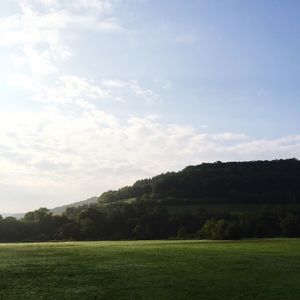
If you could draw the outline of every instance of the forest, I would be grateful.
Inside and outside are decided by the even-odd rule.
[[[26,213],[22,219],[18,220],[12,217],[0,218],[0,242],[23,242],[65,240],[96,240],[171,239],[234,239],[272,237],[300,237],[300,161],[296,159],[282,160],[221,163],[223,162],[205,163],[195,166],[189,166],[178,172],[172,172],[137,181],[131,186],[125,187],[118,190],[105,192],[98,199],[98,203],[73,207],[68,207],[62,215],[55,215],[46,208],[42,208]],[[235,205],[242,207],[250,207],[255,205],[255,209],[233,209]],[[216,207],[220,205],[224,209],[220,210],[210,209],[212,204]]]

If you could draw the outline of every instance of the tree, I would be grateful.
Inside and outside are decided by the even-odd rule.
[[[140,240],[145,238],[145,231],[143,226],[139,224],[135,226],[133,230],[133,234],[135,238],[135,239]]]
[[[205,223],[201,229],[199,233],[199,236],[210,239],[213,238],[213,232],[215,225],[215,220],[213,219],[208,219]]]
[[[239,226],[237,222],[233,221],[229,221],[224,219],[217,220],[211,219],[209,219],[203,226],[201,230],[198,234],[198,236],[203,237],[205,237],[211,239],[236,239],[240,237],[240,233],[241,231]]]
[[[67,240],[76,240],[80,238],[80,227],[78,223],[73,222],[71,223],[67,223],[60,226],[58,230],[58,236],[60,239]]]
[[[177,232],[177,237],[181,239],[185,239],[187,236],[187,231],[185,227],[183,226],[179,228]]]
[[[85,218],[80,220],[80,230],[82,235],[84,239],[95,239],[96,237],[96,227],[94,221],[88,218]]]
[[[285,217],[281,219],[280,224],[281,231],[284,236],[293,237],[300,235],[300,227],[299,218],[293,214],[292,213],[288,213]]]

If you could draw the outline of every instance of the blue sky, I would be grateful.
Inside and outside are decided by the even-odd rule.
[[[101,194],[105,190],[129,184],[140,178],[206,161],[269,159],[300,156],[300,90],[299,85],[300,73],[300,1],[220,1],[92,0],[15,0],[0,3],[0,170],[0,212],[24,211],[42,206],[52,207]]]

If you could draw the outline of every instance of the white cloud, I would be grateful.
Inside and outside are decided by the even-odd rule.
[[[300,135],[295,135],[293,136],[289,136],[283,137],[276,139],[265,139],[246,141],[244,143],[240,143],[229,148],[228,151],[238,153],[243,156],[249,158],[252,156],[264,158],[268,159],[268,157],[278,158],[283,157],[300,157]]]
[[[73,53],[66,43],[66,32],[71,29],[73,35],[75,31],[87,29],[92,30],[105,31],[109,32],[123,30],[116,18],[110,16],[106,17],[97,16],[83,9],[75,13],[66,3],[73,3],[76,7],[83,6],[86,8],[96,6],[104,9],[111,5],[109,1],[93,1],[89,2],[81,1],[62,2],[54,1],[30,1],[20,2],[20,13],[8,17],[0,19],[0,47],[14,47],[10,56],[12,61],[18,66],[28,67],[32,75],[38,77],[44,76],[59,71],[58,64],[69,59]],[[37,9],[33,4],[37,2],[42,3],[48,7],[45,12]]]
[[[159,120],[151,118],[129,117],[125,122],[120,122],[114,115],[107,113],[92,106],[81,106],[81,110],[71,109],[67,113],[56,106],[51,109],[36,113],[24,113],[0,114],[0,176],[2,185],[19,188],[41,194],[47,193],[61,195],[47,202],[47,206],[54,206],[65,201],[66,194],[70,202],[81,199],[93,194],[97,195],[109,188],[116,188],[132,182],[136,179],[146,177],[170,170],[178,170],[187,165],[200,163],[204,161],[257,159],[268,158],[300,157],[300,136],[291,136],[275,139],[265,139],[255,140],[242,134],[230,133],[208,134],[199,133],[193,127],[174,124],[163,124]],[[36,207],[44,204],[40,201],[35,203]],[[4,209],[0,206],[0,211]]]
[[[73,0],[73,2],[72,4],[75,8],[80,9],[90,9],[95,10],[99,13],[100,11],[100,13],[108,11],[112,9],[113,3],[116,1],[108,0]]]
[[[109,88],[122,88],[126,86],[126,83],[124,81],[116,80],[104,80],[103,83],[103,85]]]
[[[96,85],[90,80],[86,78],[72,75],[70,76],[61,76],[59,79],[58,84],[53,87],[46,87],[42,90],[40,94],[35,96],[38,100],[46,102],[73,103],[81,100],[91,100],[100,99],[108,96],[108,92]]]
[[[10,74],[7,79],[8,83],[15,88],[18,88],[32,93],[32,99],[36,101],[47,103],[53,103],[69,105],[71,104],[84,107],[90,106],[105,101],[111,101],[115,102],[124,101],[125,95],[128,101],[144,101],[150,104],[160,99],[160,98],[153,90],[142,87],[140,83],[136,80],[123,81],[119,80],[103,80],[98,83],[89,78],[72,75],[63,75],[59,77],[52,83],[38,79],[33,76],[29,76],[24,74]]]
[[[37,4],[41,4],[46,6],[47,7],[54,7],[56,8],[60,6],[61,0],[26,0],[28,1],[24,1],[32,5]]]
[[[137,96],[145,100],[146,102],[151,103],[155,102],[160,100],[160,97],[154,91],[150,89],[146,89],[142,87],[141,86],[137,80],[133,80],[128,84],[131,91]]]
[[[91,195],[98,195],[105,190],[132,183],[136,179],[151,176],[165,171],[181,169],[187,165],[200,163],[204,161],[296,157],[300,157],[300,136],[291,136],[275,139],[253,139],[243,134],[228,132],[209,134],[197,131],[194,127],[175,124],[166,124],[154,115],[146,117],[130,116],[122,121],[112,114],[99,108],[102,101],[118,101],[130,99],[152,103],[161,99],[154,90],[145,87],[137,80],[100,79],[99,81],[86,77],[63,73],[61,66],[61,62],[71,59],[73,53],[66,43],[65,33],[69,30],[93,29],[111,31],[120,30],[120,25],[110,14],[114,1],[82,1],[31,0],[22,2],[20,13],[0,20],[0,47],[13,47],[10,57],[18,69],[7,77],[7,82],[16,89],[28,92],[34,100],[44,103],[43,108],[37,112],[0,112],[0,163],[1,197],[6,199],[5,203],[0,202],[0,211],[16,210],[16,202],[22,211],[43,206],[52,206],[83,199]],[[172,82],[166,81],[161,87],[168,89],[172,88]],[[25,199],[34,199],[34,202],[21,203],[23,194]]]
[[[73,1],[65,0],[23,0],[23,3],[26,3],[27,5],[31,5],[35,7],[44,6],[48,8],[57,9],[63,9],[61,8],[72,10],[79,10],[80,12],[88,10],[93,10],[93,12],[100,13],[106,13],[111,11],[114,6],[116,2],[116,0],[71,0]]]

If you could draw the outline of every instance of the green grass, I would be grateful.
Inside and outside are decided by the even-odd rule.
[[[261,240],[230,242],[172,241],[105,242],[52,243],[38,244],[0,244],[0,299],[136,299],[140,300],[147,299],[164,300],[189,299],[265,299],[275,300],[289,299],[293,300],[300,299],[300,239],[276,239],[272,240]]]

